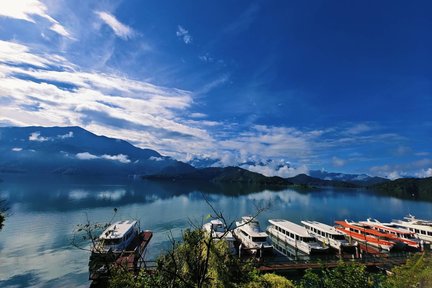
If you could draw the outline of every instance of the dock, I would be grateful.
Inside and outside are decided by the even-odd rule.
[[[286,272],[296,270],[316,269],[329,268],[336,268],[342,259],[346,263],[350,262],[364,265],[368,267],[392,267],[396,265],[400,265],[405,264],[408,256],[408,254],[398,254],[396,255],[387,255],[387,257],[376,256],[370,255],[359,258],[349,259],[351,258],[340,259],[324,260],[326,259],[302,260],[289,260],[285,258],[284,260],[280,260],[264,259],[257,263],[257,269],[263,272]]]
[[[96,281],[109,277],[109,268],[108,266],[112,265],[115,267],[120,267],[127,270],[127,271],[134,272],[138,271],[140,268],[140,264],[143,254],[151,239],[154,233],[150,231],[143,231],[137,235],[122,252],[118,254],[110,252],[104,253],[92,253],[90,257],[89,266],[89,280]]]

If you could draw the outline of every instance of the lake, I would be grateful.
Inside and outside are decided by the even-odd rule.
[[[384,221],[401,218],[410,212],[420,218],[432,219],[432,203],[401,199],[375,194],[368,190],[354,189],[329,189],[305,191],[297,191],[290,189],[263,189],[253,186],[180,183],[165,183],[128,179],[115,179],[60,177],[56,178],[38,177],[28,177],[21,175],[0,175],[4,181],[0,183],[0,197],[7,199],[11,209],[4,228],[0,233],[0,287],[88,287],[88,252],[76,248],[71,245],[74,229],[77,224],[85,223],[87,218],[93,222],[108,222],[113,215],[113,208],[119,209],[114,220],[134,218],[140,220],[141,228],[152,230],[154,235],[147,253],[147,259],[155,259],[160,252],[169,247],[168,234],[172,233],[175,237],[179,237],[183,229],[190,227],[191,223],[201,224],[203,219],[212,211],[204,199],[204,195],[216,209],[222,211],[227,220],[234,220],[255,212],[257,207],[269,207],[258,217],[264,229],[267,225],[267,220],[273,218],[283,218],[298,222],[302,220],[316,220],[331,224],[336,220],[350,219],[360,220],[372,217]]]

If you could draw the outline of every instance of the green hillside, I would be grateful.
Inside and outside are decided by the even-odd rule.
[[[432,176],[427,178],[404,178],[398,179],[388,182],[382,183],[372,186],[372,188],[383,193],[397,197],[407,198],[432,201]]]

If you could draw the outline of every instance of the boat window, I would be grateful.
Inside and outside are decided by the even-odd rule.
[[[311,237],[304,237],[303,236],[302,241],[307,243],[314,242],[315,242],[315,239]]]
[[[252,237],[252,241],[255,242],[264,242],[268,239],[265,237]]]
[[[419,233],[421,232],[417,229],[415,229],[416,234],[417,233]]]
[[[104,241],[104,245],[108,245],[109,246],[113,245],[117,245],[121,243],[122,241],[122,239],[118,238],[116,239],[105,239]]]
[[[333,235],[333,237],[332,238],[336,240],[343,240],[346,238],[344,237],[346,236],[342,235],[336,234],[338,235]]]
[[[426,235],[426,231],[425,230],[421,230],[421,234]]]
[[[430,236],[432,236],[432,232],[427,231],[429,232],[426,233]]]
[[[242,230],[241,229],[241,233],[245,236],[250,236]]]

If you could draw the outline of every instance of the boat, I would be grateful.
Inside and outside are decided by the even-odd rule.
[[[203,230],[210,234],[213,239],[217,241],[222,240],[226,241],[229,251],[233,254],[237,253],[236,252],[235,245],[234,246],[235,240],[233,236],[231,231],[228,231],[226,225],[219,219],[214,219],[209,222],[203,225]]]
[[[405,219],[401,220],[392,220],[394,221],[390,222],[398,227],[401,227],[407,229],[412,232],[416,233],[417,237],[422,240],[429,243],[432,243],[432,222],[431,220],[427,220],[419,219],[414,216],[410,214],[407,216],[403,218]]]
[[[401,228],[394,224],[390,223],[382,223],[375,219],[368,218],[367,221],[361,221],[360,223],[368,224],[371,228],[383,233],[386,233],[394,236],[391,238],[397,242],[400,242],[404,244],[408,247],[416,249],[422,249],[422,241],[417,237],[416,233],[404,228]]]
[[[334,221],[338,225],[335,229],[343,233],[348,237],[360,242],[365,243],[363,244],[374,246],[382,250],[390,251],[394,246],[396,242],[389,240],[389,235],[375,230],[366,225],[360,223],[354,222],[350,222],[346,220],[344,221]]]
[[[140,231],[138,222],[134,220],[122,220],[114,223],[104,230],[96,240],[92,248],[89,263],[89,280],[98,280],[104,278],[109,277],[109,267],[113,265],[126,269],[129,271],[136,271],[143,261],[145,250],[154,234],[150,231]]]
[[[249,251],[252,253],[257,253],[258,251],[267,252],[272,251],[272,247],[268,241],[268,237],[267,233],[261,230],[258,220],[249,216],[245,216],[240,219],[242,220],[236,222],[236,227],[233,232],[234,236],[241,242],[242,249]]]
[[[301,221],[301,222],[309,233],[313,235],[316,239],[325,245],[327,245],[341,252],[343,250],[352,249],[357,246],[357,241],[348,241],[343,233],[335,229],[336,228],[320,222],[314,221]]]
[[[104,230],[101,234],[97,239],[93,249],[94,252],[100,252],[98,253],[106,252],[121,253],[129,244],[139,233],[138,221],[133,220],[126,220],[122,221],[119,221],[112,224]]]
[[[309,233],[305,227],[299,225],[284,219],[272,219],[268,221],[271,225],[267,228],[268,233],[283,241],[285,243],[307,254],[316,253],[320,253],[328,251],[328,246],[322,244],[318,242],[316,238]]]

